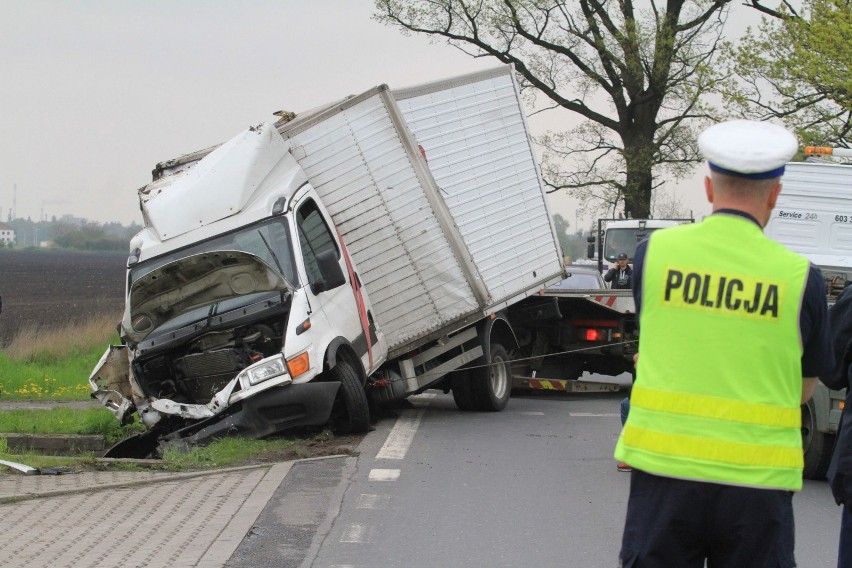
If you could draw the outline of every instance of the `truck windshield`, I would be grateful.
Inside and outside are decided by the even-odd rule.
[[[295,289],[298,283],[298,279],[293,258],[293,251],[287,217],[276,217],[193,245],[141,263],[130,270],[130,285],[143,276],[160,267],[177,260],[201,253],[219,250],[228,251],[241,251],[255,255],[282,274],[287,282]]]
[[[633,228],[606,229],[604,258],[609,261],[615,261],[619,253],[623,253],[627,254],[629,261],[633,261],[638,243],[647,238],[656,229],[652,228],[647,228],[641,229],[637,227]]]

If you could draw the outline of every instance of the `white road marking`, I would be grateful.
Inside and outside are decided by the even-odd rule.
[[[348,526],[343,532],[340,542],[345,543],[362,543],[362,544],[374,542],[373,535],[374,530],[371,526],[359,524],[354,524]]]
[[[580,417],[620,417],[620,414],[616,413],[603,413],[599,414],[593,413],[569,413],[569,416]]]
[[[356,508],[361,509],[385,509],[390,499],[390,495],[360,494]]]
[[[372,469],[369,474],[369,480],[374,481],[394,481],[398,479],[400,475],[400,469]]]
[[[546,414],[543,412],[538,412],[531,411],[527,412],[518,412],[518,414],[532,416],[543,416]]]
[[[416,411],[406,410],[402,414],[397,420],[385,443],[378,453],[375,459],[387,459],[400,460],[404,458],[412,442],[426,409],[422,408]]]

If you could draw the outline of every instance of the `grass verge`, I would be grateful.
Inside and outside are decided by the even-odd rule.
[[[137,431],[141,431],[141,426],[134,424],[122,427],[112,414],[104,408],[86,409],[57,408],[42,410],[22,409],[8,410],[0,413],[0,433],[37,434],[101,435],[105,437],[107,444],[112,444]]]
[[[90,392],[88,378],[107,346],[117,340],[115,328],[117,318],[113,315],[103,315],[80,324],[45,330],[34,327],[23,328],[0,354],[0,399],[7,400],[47,399],[60,400],[88,400]]]

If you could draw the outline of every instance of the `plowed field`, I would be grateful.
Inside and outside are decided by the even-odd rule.
[[[116,314],[116,324],[123,309],[126,253],[74,253],[38,250],[40,251],[0,251],[0,297],[2,301],[2,311],[0,315],[0,346],[7,344],[20,329],[31,326],[42,329],[83,321],[93,316],[107,314]]]

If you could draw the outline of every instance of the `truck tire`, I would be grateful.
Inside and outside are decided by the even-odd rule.
[[[358,433],[368,431],[370,427],[370,417],[368,400],[364,389],[361,385],[358,375],[354,368],[347,361],[339,361],[332,370],[332,376],[341,384],[332,411],[332,422],[335,433],[340,434]]]
[[[801,427],[804,458],[803,476],[805,479],[820,480],[825,478],[831,459],[834,447],[835,436],[818,430],[816,424],[815,406],[812,399],[801,406],[802,418],[802,423]]]
[[[452,372],[450,379],[452,394],[457,407],[461,410],[466,411],[476,410],[476,406],[472,390],[470,371],[464,370]]]
[[[473,374],[470,383],[476,410],[495,412],[504,409],[510,399],[512,379],[511,363],[506,349],[500,344],[492,344],[490,348],[490,365],[471,370]]]

